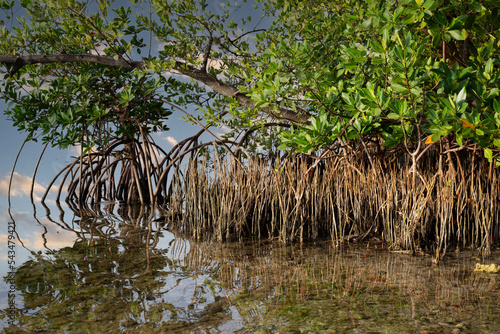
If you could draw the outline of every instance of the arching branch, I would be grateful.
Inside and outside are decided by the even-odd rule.
[[[10,74],[12,75],[16,74],[19,69],[25,65],[38,64],[61,63],[94,63],[108,66],[126,68],[134,69],[137,68],[139,69],[144,67],[144,61],[127,61],[120,59],[115,59],[111,57],[102,56],[90,54],[52,54],[50,55],[27,55],[23,56],[9,55],[0,55],[0,63],[13,65],[14,66]]]
[[[145,68],[145,61],[128,61],[105,56],[89,54],[52,54],[50,55],[26,55],[22,56],[14,55],[0,55],[0,63],[13,66],[10,73],[11,76],[18,72],[20,68],[26,65],[37,64],[64,63],[93,63],[107,66],[131,69],[141,69]],[[217,93],[227,97],[234,98],[243,106],[252,108],[255,105],[246,94],[242,93],[236,88],[220,81],[203,69],[199,69],[190,65],[177,60],[171,69],[192,78],[204,84]],[[275,119],[286,120],[296,124],[302,124],[308,121],[306,117],[292,110],[283,108],[276,111],[269,108],[263,108],[262,111]]]

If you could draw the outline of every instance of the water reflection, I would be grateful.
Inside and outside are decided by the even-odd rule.
[[[5,329],[6,332],[58,331],[79,332],[94,332],[98,330],[107,332],[138,331],[183,327],[205,317],[203,313],[208,309],[216,307],[221,310],[227,294],[213,277],[217,270],[217,262],[210,259],[199,259],[195,265],[190,254],[192,250],[188,241],[177,237],[163,228],[164,222],[155,218],[158,214],[143,207],[120,207],[115,209],[110,205],[101,210],[87,208],[75,211],[75,215],[68,224],[62,219],[56,220],[48,216],[49,220],[66,230],[73,231],[78,237],[72,246],[53,250],[46,248],[45,252],[35,252],[19,267],[15,276],[15,284],[18,291],[17,303],[22,305],[17,311],[15,325]],[[220,325],[231,319],[230,312],[222,312],[218,320]],[[46,241],[47,235],[45,230],[41,236]],[[2,310],[4,317],[7,310]]]
[[[378,332],[419,333],[429,332],[464,333],[493,332],[500,330],[500,284],[499,275],[473,273],[475,263],[481,261],[470,251],[447,257],[439,266],[433,265],[430,258],[415,257],[401,253],[388,253],[379,242],[352,245],[340,250],[332,247],[328,241],[305,245],[285,245],[268,242],[221,243],[193,243],[174,233],[174,225],[161,218],[166,213],[144,207],[117,207],[111,203],[101,208],[73,208],[74,215],[69,219],[61,207],[56,220],[49,210],[46,218],[53,224],[75,235],[77,240],[70,246],[36,252],[20,266],[15,276],[18,306],[15,325],[4,328],[5,333],[40,332],[57,332],[80,333],[89,332],[206,333],[219,332],[224,333],[319,332],[360,333]],[[48,227],[42,234],[42,239],[55,238]],[[495,251],[489,262],[500,263],[500,255]],[[7,310],[3,309],[0,314],[5,317]]]
[[[332,248],[327,241],[311,245],[288,246],[268,244],[246,247],[235,245],[225,245],[224,257],[217,257],[220,261],[220,280],[226,289],[233,289],[239,292],[232,300],[245,322],[245,332],[315,333],[324,332],[347,333],[483,333],[500,332],[500,275],[473,273],[474,265],[479,260],[471,251],[448,256],[440,266],[433,265],[430,257],[424,258],[402,253],[390,253],[383,249],[383,245],[366,243],[349,246],[342,250]],[[496,251],[490,261],[500,264],[500,254]]]

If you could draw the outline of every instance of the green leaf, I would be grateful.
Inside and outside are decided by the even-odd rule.
[[[498,99],[494,99],[496,100],[493,100],[493,107],[495,112],[500,113],[500,101]]]
[[[489,74],[491,74],[493,67],[493,63],[494,59],[492,58],[491,58],[487,61],[485,68],[485,72]]]
[[[302,146],[304,146],[308,145],[309,142],[304,138],[300,136],[298,136],[293,138],[294,142]]]
[[[489,162],[492,162],[493,154],[491,149],[486,148],[484,151],[484,155],[486,159],[487,158]]]
[[[398,120],[400,119],[400,115],[399,115],[395,113],[390,113],[386,116],[390,119],[394,120]]]
[[[371,46],[374,51],[380,54],[384,54],[385,51],[382,45],[379,43],[375,41],[371,41]]]
[[[399,84],[395,83],[391,83],[391,87],[394,92],[397,93],[407,93],[408,91],[407,87],[405,87]]]
[[[394,12],[393,17],[393,22],[396,22],[397,19],[402,13],[405,8],[404,6],[398,6]],[[420,5],[419,6],[420,8]]]
[[[462,32],[463,31],[457,30],[450,30],[446,32],[450,35],[450,36],[456,40],[465,40],[465,38]]]
[[[438,133],[434,133],[431,137],[431,141],[434,142],[438,141],[442,136],[442,133],[440,132],[436,132]]]
[[[451,99],[451,97],[447,99],[445,98],[440,98],[439,101],[445,105],[445,107],[451,110],[455,110],[456,108],[455,104],[454,103]]]
[[[277,148],[279,150],[285,150],[291,147],[288,143],[284,143],[280,144]]]
[[[464,102],[465,102],[466,98],[467,98],[467,94],[466,89],[467,88],[463,87],[457,96],[457,98],[456,100],[458,105],[459,105]]]
[[[498,148],[500,148],[500,139],[494,139],[493,142],[494,145]]]
[[[448,23],[446,16],[443,13],[439,12],[438,12],[434,14],[434,17],[439,25],[443,27],[445,27],[449,24]]]

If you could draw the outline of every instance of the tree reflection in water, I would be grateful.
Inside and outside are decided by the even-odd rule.
[[[218,323],[229,320],[229,315],[221,305],[225,303],[225,291],[218,287],[212,276],[218,269],[214,260],[199,260],[195,267],[189,258],[191,250],[189,242],[173,235],[164,228],[164,220],[155,218],[158,213],[146,207],[118,207],[115,215],[112,203],[102,210],[98,207],[72,208],[75,214],[73,221],[69,224],[64,221],[62,211],[58,221],[48,218],[65,229],[74,231],[79,237],[72,247],[46,251],[45,254],[32,252],[32,257],[18,268],[15,278],[15,284],[24,305],[16,315],[17,324],[4,330],[8,332],[57,331],[82,332],[95,332],[148,331],[183,328],[199,319],[206,319],[207,309],[219,314],[215,317]],[[157,247],[161,240],[163,247]]]
[[[301,332],[392,332],[396,333],[451,332],[470,333],[500,331],[500,275],[474,274],[477,253],[464,251],[456,255],[449,254],[438,266],[432,264],[431,258],[388,252],[381,243],[374,242],[350,245],[344,249],[332,247],[331,241],[290,245],[278,244],[268,241],[243,241],[238,243],[192,242],[174,234],[174,225],[183,223],[165,221],[166,213],[157,208],[127,206],[115,208],[111,205],[101,208],[72,208],[75,213],[71,223],[65,222],[63,211],[53,223],[78,235],[78,240],[70,247],[35,254],[18,269],[15,280],[24,308],[18,310],[16,325],[5,329],[6,333],[38,332],[105,333],[183,333],[236,332],[240,333]],[[497,251],[492,253],[491,262],[500,263],[500,255]]]

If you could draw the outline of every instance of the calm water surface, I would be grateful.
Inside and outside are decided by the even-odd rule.
[[[70,210],[30,216],[13,215],[19,237],[16,241],[17,270],[13,278],[15,289],[15,309],[8,304],[9,278],[4,271],[0,292],[0,325],[6,333],[275,333],[500,333],[500,274],[474,274],[475,263],[484,261],[473,251],[449,254],[439,265],[433,265],[430,257],[417,257],[385,250],[380,243],[370,242],[349,245],[341,249],[334,248],[329,241],[303,245],[285,245],[268,242],[250,242],[219,244],[189,241],[173,232],[172,224],[165,224],[159,213],[137,208],[116,208],[111,205],[97,210],[81,210],[74,215]],[[500,254],[497,250],[485,263],[500,263]]]

